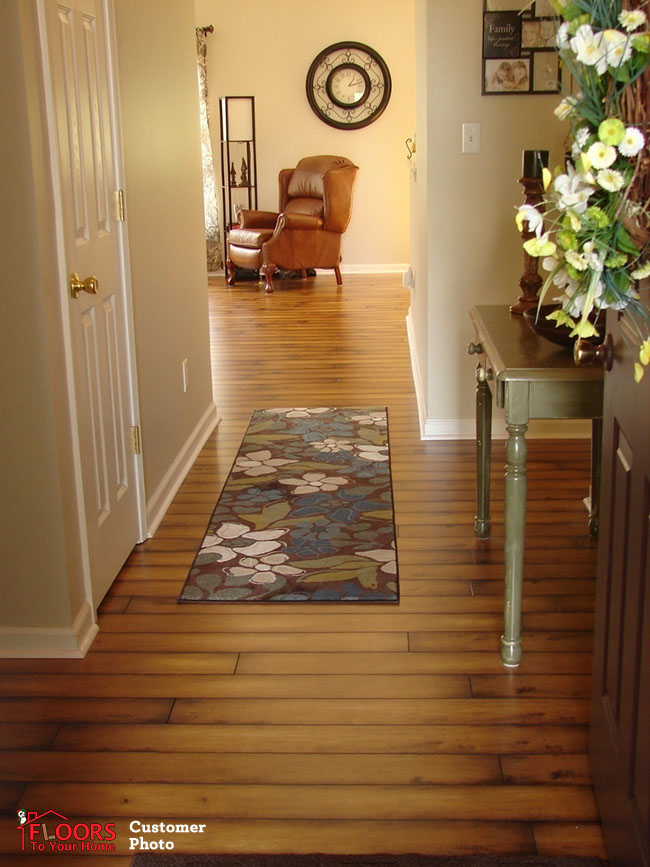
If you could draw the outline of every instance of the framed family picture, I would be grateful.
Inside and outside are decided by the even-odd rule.
[[[526,0],[484,0],[483,13],[483,55],[482,94],[547,94],[558,93],[561,88],[561,68],[555,47],[556,27],[550,0],[535,0],[531,3]]]

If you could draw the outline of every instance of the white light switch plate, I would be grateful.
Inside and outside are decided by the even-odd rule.
[[[462,126],[462,153],[480,153],[480,123],[464,123]]]

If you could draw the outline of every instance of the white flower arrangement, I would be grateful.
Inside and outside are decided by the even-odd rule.
[[[650,311],[640,300],[634,282],[650,275],[650,206],[643,190],[650,167],[650,149],[647,107],[643,106],[646,121],[628,122],[630,104],[650,65],[650,33],[645,12],[640,8],[622,9],[622,0],[551,0],[558,22],[556,46],[561,60],[579,88],[577,94],[564,97],[554,112],[558,118],[570,120],[573,144],[567,167],[556,169],[554,178],[544,169],[545,198],[539,207],[520,206],[516,219],[520,232],[524,220],[533,236],[523,244],[528,255],[542,258],[543,267],[550,272],[540,292],[540,304],[552,284],[562,291],[556,298],[561,306],[548,316],[559,325],[570,325],[572,337],[599,336],[590,316],[594,310],[609,308],[625,311],[638,334],[640,348],[634,376],[638,382],[650,360]]]

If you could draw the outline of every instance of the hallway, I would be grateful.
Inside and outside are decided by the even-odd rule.
[[[201,453],[154,538],[135,549],[100,607],[100,632],[85,660],[0,660],[1,779],[0,866],[16,863],[15,809],[55,810],[78,821],[115,822],[118,848],[111,867],[127,867],[131,819],[205,822],[205,833],[173,836],[177,852],[324,852],[517,853],[605,855],[586,756],[596,546],[585,530],[590,461],[587,441],[531,441],[529,445],[528,522],[523,611],[524,659],[518,671],[503,669],[499,655],[503,584],[503,443],[493,444],[493,540],[474,540],[474,442],[421,442],[405,324],[409,297],[398,276],[349,276],[338,290],[330,273],[309,280],[278,283],[272,297],[250,282],[227,288],[220,277],[210,281],[210,322],[215,395],[223,420]],[[400,605],[178,604],[177,598],[253,409],[264,406],[388,406],[401,590]]]

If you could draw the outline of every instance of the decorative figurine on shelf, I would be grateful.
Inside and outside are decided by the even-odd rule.
[[[548,167],[549,152],[541,150],[525,150],[523,154],[522,176],[519,181],[523,188],[525,205],[536,207],[542,203],[544,190],[543,185],[543,169]],[[524,250],[524,272],[519,281],[519,285],[522,291],[516,304],[510,306],[510,313],[521,314],[538,304],[538,294],[543,283],[543,279],[538,272],[539,259],[531,256]],[[521,225],[521,235],[524,242],[535,236],[534,232],[529,231],[529,223],[525,228]]]
[[[249,183],[248,174],[248,167],[245,158],[242,157],[241,168],[241,178],[240,187],[247,187]]]
[[[231,162],[230,175],[230,184],[233,188],[237,186],[237,175],[235,167],[233,162]]]

